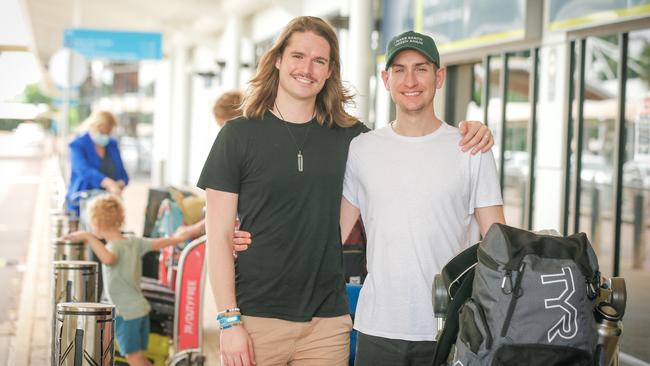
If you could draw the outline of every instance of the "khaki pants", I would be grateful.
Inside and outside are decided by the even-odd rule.
[[[308,322],[295,322],[272,318],[242,316],[243,324],[252,339],[256,362],[257,366],[346,366],[348,362],[350,345],[350,333],[352,326],[352,321],[349,315],[330,318],[314,318]]]

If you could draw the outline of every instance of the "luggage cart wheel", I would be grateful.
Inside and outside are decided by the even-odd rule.
[[[433,287],[433,299],[432,299],[434,310],[434,316],[437,318],[446,318],[447,313],[450,299],[441,274],[437,274],[434,276]]]

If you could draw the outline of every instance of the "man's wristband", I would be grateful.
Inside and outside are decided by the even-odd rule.
[[[235,314],[237,315],[223,316],[217,316],[217,320],[219,323],[219,327],[221,330],[230,328],[237,325],[241,325],[242,323],[240,314]]]

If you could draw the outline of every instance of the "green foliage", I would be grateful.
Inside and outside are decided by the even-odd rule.
[[[22,102],[36,104],[44,103],[50,105],[51,105],[53,99],[41,92],[37,84],[31,84],[26,86],[22,94],[21,99]]]
[[[81,123],[80,119],[79,108],[77,107],[70,107],[69,110],[69,123],[70,129],[73,129]]]
[[[639,56],[639,63],[642,67],[642,71],[640,75],[641,78],[647,85],[650,89],[650,42],[646,41],[641,52]]]
[[[22,121],[23,120],[9,119],[0,119],[0,131],[11,131],[17,127]]]

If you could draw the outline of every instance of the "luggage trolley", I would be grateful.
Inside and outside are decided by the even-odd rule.
[[[202,343],[203,339],[202,328],[202,314],[201,307],[204,297],[206,264],[205,260],[206,236],[202,236],[189,244],[184,248],[179,261],[175,288],[176,294],[174,321],[174,354],[169,362],[169,366],[204,366],[205,358],[202,352]]]

